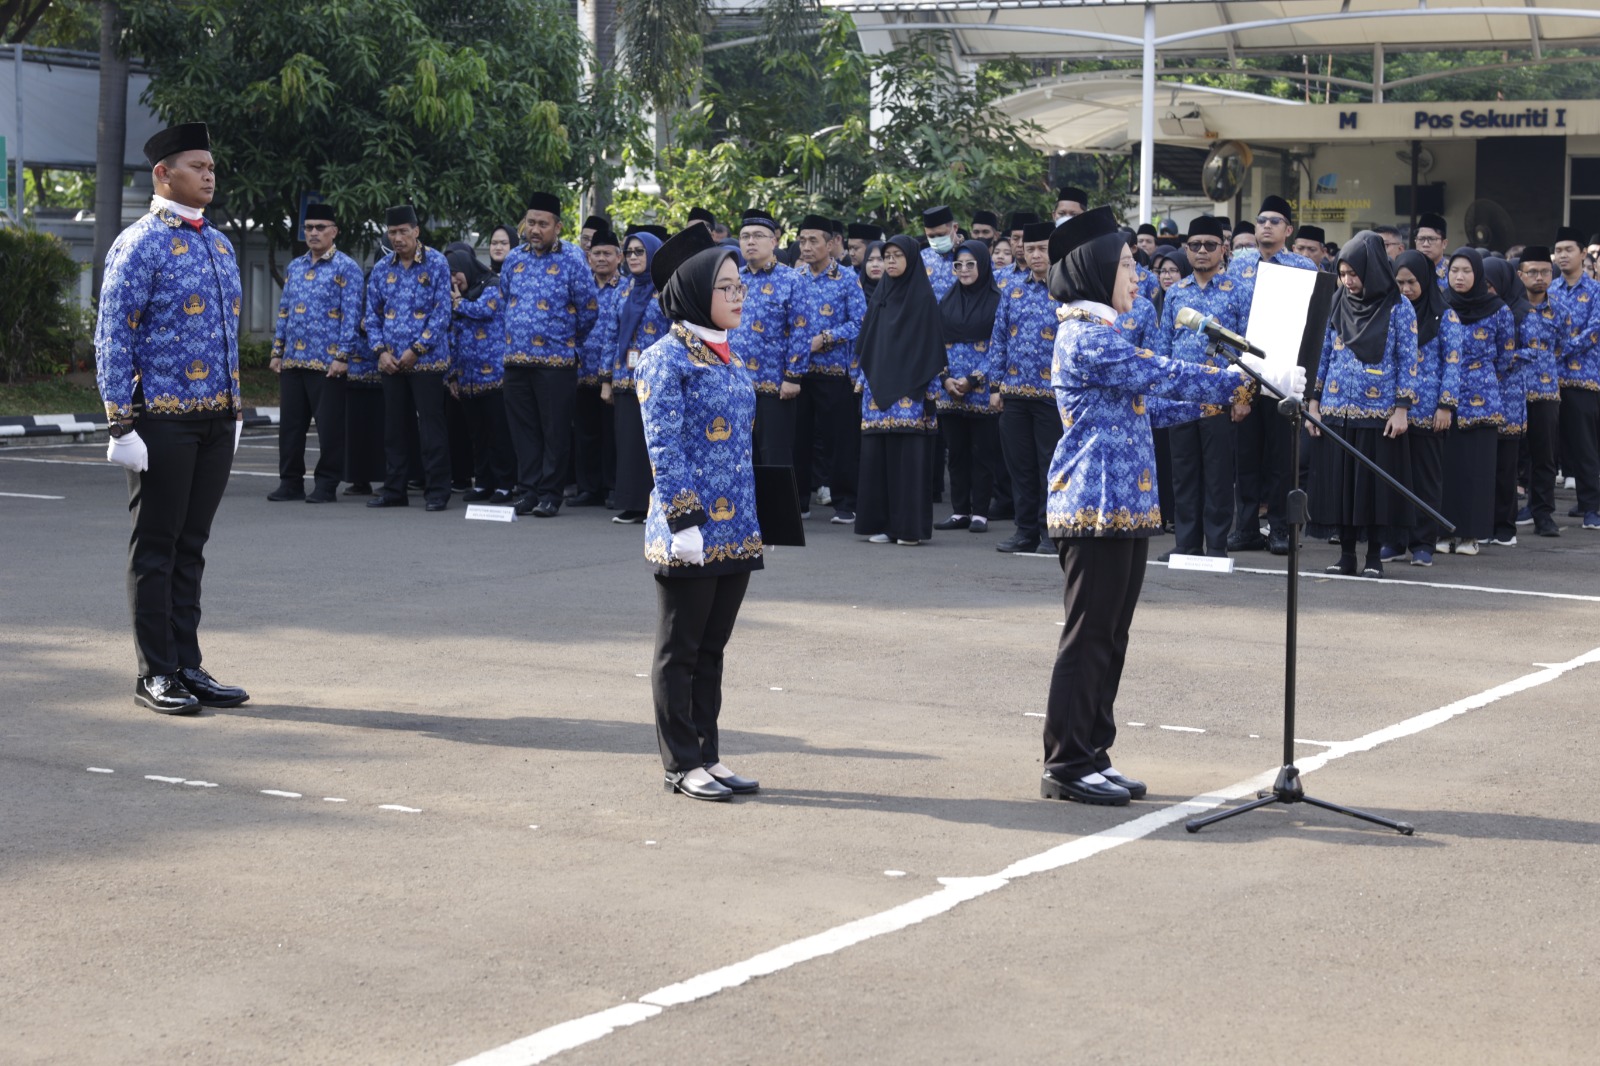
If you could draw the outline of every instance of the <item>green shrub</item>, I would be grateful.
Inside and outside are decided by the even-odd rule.
[[[246,369],[267,368],[270,364],[272,345],[270,341],[253,339],[242,334],[239,339],[239,363],[242,370]]]
[[[82,268],[74,261],[66,245],[53,235],[15,226],[0,228],[0,379],[12,384],[29,375],[66,373],[73,365],[75,348],[83,333],[82,317],[70,299]]]

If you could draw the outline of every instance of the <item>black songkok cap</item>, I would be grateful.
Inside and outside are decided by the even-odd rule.
[[[1057,228],[1052,221],[1037,221],[1029,223],[1022,227],[1022,239],[1024,244],[1040,242],[1049,240]]]
[[[1159,235],[1155,226],[1149,223],[1139,225],[1136,231],[1136,235],[1148,235],[1153,237]]]
[[[993,212],[985,210],[974,211],[972,222],[973,226],[986,225],[998,229],[1000,224],[999,216]]]
[[[838,236],[843,237],[847,231],[847,226],[842,220],[834,219],[831,222],[831,233]]]
[[[1114,214],[1109,206],[1103,206],[1069,218],[1054,230],[1049,239],[1049,259],[1052,264],[1059,262],[1075,249],[1098,238],[1118,233],[1118,228]]]
[[[1556,232],[1552,247],[1566,241],[1571,241],[1577,244],[1580,249],[1586,246],[1580,231],[1574,226],[1561,226]]]
[[[703,207],[697,206],[691,208],[688,214],[688,222],[704,221],[708,226],[715,226],[715,216],[707,209]]]
[[[1325,230],[1321,227],[1307,224],[1298,228],[1295,238],[1310,240],[1327,245]]]
[[[669,231],[663,226],[655,224],[634,224],[626,228],[623,239],[638,233],[647,233],[655,236],[664,243],[669,237]]]
[[[590,246],[591,250],[600,247],[620,247],[620,240],[608,224],[596,229],[591,239]]]
[[[1087,208],[1089,199],[1088,193],[1079,188],[1070,186],[1057,189],[1057,201],[1075,202]]]
[[[1255,235],[1255,226],[1253,222],[1246,220],[1242,220],[1233,227],[1233,235],[1248,234]]]
[[[547,212],[559,218],[561,214],[561,201],[556,195],[545,192],[535,192],[530,197],[527,203],[527,210],[535,210]]]
[[[1280,214],[1292,224],[1294,220],[1293,212],[1287,200],[1278,195],[1270,195],[1263,200],[1260,210],[1261,213],[1274,212]]]
[[[1520,263],[1538,262],[1545,263],[1552,263],[1551,254],[1549,248],[1544,246],[1526,246],[1520,257]]]
[[[658,292],[664,288],[674,272],[686,262],[698,253],[718,246],[708,226],[692,224],[664,242],[652,257],[650,269],[651,278]]]
[[[419,225],[418,217],[414,207],[410,205],[401,205],[388,208],[385,217],[385,223],[386,227],[405,225]]]
[[[766,209],[751,208],[742,213],[741,226],[757,225],[767,227],[775,233],[781,232],[781,228],[778,223]]]
[[[319,202],[307,204],[305,212],[304,221],[316,220],[320,221],[337,222],[334,212],[330,204]]]
[[[1224,233],[1224,228],[1220,219],[1207,215],[1202,215],[1195,219],[1189,224],[1187,236],[1192,238],[1197,236],[1212,237],[1222,240]]]
[[[922,223],[925,228],[931,228],[954,222],[954,213],[948,206],[940,205],[924,209],[922,213]]]
[[[205,123],[195,122],[177,125],[166,129],[151,137],[145,144],[143,149],[145,156],[151,167],[176,154],[188,151],[210,151],[210,141],[208,127]]]
[[[1032,212],[1024,211],[1018,211],[1011,214],[1007,228],[1007,232],[1013,232],[1020,229],[1026,229],[1027,226],[1032,225],[1041,221],[1038,215]]]
[[[833,224],[832,220],[816,214],[807,214],[796,229],[800,231],[809,230],[819,231],[825,234],[831,234]]]
[[[604,215],[594,214],[587,217],[580,228],[580,230],[593,230],[597,233],[603,230],[611,230],[611,225],[609,221]]]
[[[1420,216],[1417,223],[1417,229],[1426,228],[1433,229],[1442,237],[1447,236],[1447,225],[1445,220],[1440,214],[1428,213]]]
[[[847,228],[847,238],[852,239],[857,239],[869,241],[877,241],[882,239],[883,233],[882,228],[874,224],[860,223],[850,223]]]
[[[1227,216],[1215,216],[1222,229],[1226,231],[1233,229],[1230,218]]]

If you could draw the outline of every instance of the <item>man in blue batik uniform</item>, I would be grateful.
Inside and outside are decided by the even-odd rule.
[[[510,252],[502,265],[500,282],[505,298],[505,322],[507,338],[505,392],[507,416],[518,463],[518,513],[551,518],[559,512],[570,451],[578,374],[578,352],[599,319],[599,296],[594,276],[583,249],[561,239],[561,204],[558,197],[542,191],[531,196],[521,229],[526,243]]]
[[[365,324],[369,349],[377,359],[384,392],[385,483],[382,490],[366,504],[376,508],[406,506],[410,434],[414,425],[420,447],[426,509],[432,513],[446,509],[451,491],[447,425],[444,406],[445,376],[450,368],[449,339],[452,307],[451,272],[443,254],[422,244],[415,208],[403,204],[386,212],[386,234],[393,251],[375,263],[368,284]]]
[[[953,267],[955,256],[955,227],[953,211],[947,206],[940,205],[925,209],[922,214],[924,233],[929,246],[922,250],[921,258],[936,298],[941,300],[955,283]]]
[[[97,379],[109,423],[108,460],[126,468],[132,520],[127,586],[138,665],[134,702],[162,714],[195,714],[203,706],[235,706],[249,699],[244,689],[219,683],[203,667],[198,640],[203,550],[229,477],[242,417],[239,383],[238,335],[241,289],[233,246],[202,214],[215,192],[215,171],[206,124],[188,123],[162,131],[145,143],[144,154],[152,166],[155,192],[150,212],[120,234],[107,255],[95,335]]]
[[[574,476],[578,492],[566,500],[570,506],[600,506],[612,491],[616,470],[612,405],[601,398],[603,377],[608,375],[617,344],[618,312],[627,285],[620,267],[622,260],[621,242],[607,222],[592,234],[587,254],[597,287],[597,322],[580,348],[574,420]]]
[[[1548,291],[1571,321],[1559,365],[1561,466],[1576,481],[1577,500],[1568,517],[1582,517],[1583,529],[1600,529],[1600,284],[1583,272],[1585,243],[1580,232],[1571,226],[1560,227],[1551,250],[1553,264],[1561,274]]]
[[[745,364],[757,394],[754,427],[755,456],[762,465],[792,466],[795,432],[801,383],[810,366],[810,346],[795,324],[801,313],[800,281],[795,271],[775,259],[780,226],[765,210],[751,209],[743,213],[738,239],[744,263],[739,276],[747,291],[739,325],[728,334],[732,349]]]
[[[280,399],[279,453],[280,485],[266,498],[274,502],[303,499],[311,503],[335,502],[338,484],[344,475],[346,380],[357,347],[363,310],[364,276],[359,264],[335,247],[339,230],[330,204],[318,203],[308,205],[303,225],[308,252],[289,263],[275,330],[271,369],[279,375]],[[304,494],[305,443],[312,418],[317,426],[319,457],[313,472],[314,486],[311,495]]]

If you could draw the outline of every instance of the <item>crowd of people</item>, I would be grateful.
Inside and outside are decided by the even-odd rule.
[[[639,357],[669,329],[649,268],[667,233],[653,224],[616,229],[604,214],[586,217],[572,240],[558,196],[535,194],[521,222],[489,233],[485,261],[471,243],[425,248],[412,207],[394,207],[385,219],[388,250],[368,274],[336,247],[339,225],[327,205],[311,204],[304,223],[307,252],[288,267],[271,363],[281,376],[281,481],[269,499],[333,502],[341,482],[372,507],[404,506],[417,488],[428,510],[445,510],[452,495],[552,518],[565,507],[609,507],[618,523],[643,523],[653,482],[635,378]],[[1270,195],[1252,221],[1201,215],[1180,235],[1171,220],[1123,231],[1136,259],[1139,297],[1117,325],[1138,348],[1200,364],[1219,362],[1204,337],[1176,326],[1177,311],[1191,307],[1244,334],[1259,262],[1335,272],[1347,294],[1329,331],[1308,407],[1451,521],[1451,534],[1355,466],[1311,425],[1301,473],[1312,499],[1311,533],[1342,546],[1337,571],[1381,576],[1385,561],[1430,565],[1436,552],[1475,555],[1482,544],[1514,545],[1519,527],[1559,537],[1553,493],[1560,475],[1572,479],[1579,500],[1568,516],[1600,530],[1600,284],[1593,276],[1599,243],[1565,227],[1545,246],[1450,251],[1445,219],[1424,215],[1409,247],[1395,226],[1361,232],[1341,249],[1317,225],[1297,225],[1289,202]],[[922,237],[889,236],[878,226],[809,215],[790,233],[763,209],[744,211],[735,231],[698,207],[689,216],[735,254],[746,303],[730,343],[755,381],[754,461],[794,468],[804,518],[820,507],[873,543],[920,544],[936,531],[988,532],[993,522],[1013,523],[998,551],[1047,552],[1048,467],[1062,431],[1050,382],[1057,308],[1046,287],[1049,235],[1090,205],[1083,189],[1061,188],[1052,218],[977,211],[969,221],[938,205],[922,212]],[[1179,555],[1287,550],[1288,427],[1268,404],[1240,404],[1156,433],[1160,514],[1127,516],[1174,532]],[[321,450],[306,493],[305,440],[314,421]],[[881,408],[873,395],[885,388],[902,398]],[[948,486],[948,514],[933,520]]]

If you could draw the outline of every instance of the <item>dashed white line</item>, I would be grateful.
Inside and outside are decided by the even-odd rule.
[[[114,773],[114,769],[98,767],[86,767],[87,772],[107,774]]]
[[[395,804],[385,804],[379,805],[378,809],[383,810],[388,810],[406,813],[422,813],[422,809]]]
[[[332,803],[343,803],[348,802],[347,799],[334,797],[324,797],[322,801]]]
[[[1158,727],[1163,730],[1200,734],[1207,732],[1202,728],[1163,724]]]
[[[163,783],[176,784],[180,784],[186,779],[179,777],[173,777],[157,775],[144,775],[145,779]]]
[[[1023,716],[1030,717],[1046,718],[1045,714],[1041,712],[1022,712]]]
[[[6,497],[45,500],[63,500],[67,497],[56,495],[48,495],[24,493],[4,492],[0,492],[0,497]]]
[[[261,794],[285,798],[303,798],[301,793],[272,789],[265,789],[260,790]]]

